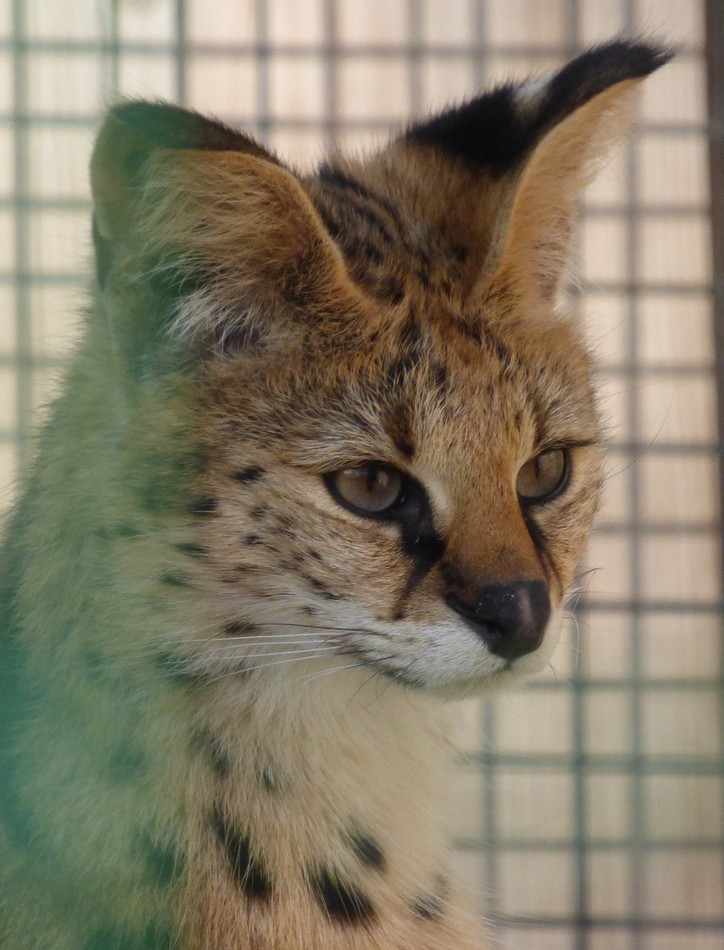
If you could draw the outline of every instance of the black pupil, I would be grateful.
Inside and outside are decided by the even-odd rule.
[[[378,489],[381,494],[389,481],[389,474],[382,469],[369,467],[366,474],[367,490],[369,494],[375,494]]]

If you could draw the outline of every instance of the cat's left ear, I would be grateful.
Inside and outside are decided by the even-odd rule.
[[[176,335],[208,341],[266,339],[287,335],[313,313],[351,304],[355,294],[340,253],[323,226],[298,178],[252,138],[193,112],[163,103],[127,102],[111,110],[99,134],[91,164],[96,260],[99,288],[112,298],[122,296],[126,305],[115,310],[118,321],[135,319],[139,325],[127,328],[137,348],[169,328]]]
[[[529,312],[539,302],[549,303],[556,295],[567,264],[573,213],[578,196],[631,125],[635,94],[641,80],[672,57],[669,50],[650,44],[617,41],[587,51],[552,75],[503,87],[410,128],[399,144],[415,162],[428,166],[431,193],[425,200],[442,230],[459,234],[468,256],[463,288],[473,312],[481,299],[502,293],[515,296]]]

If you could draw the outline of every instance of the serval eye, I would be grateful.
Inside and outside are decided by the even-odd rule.
[[[546,501],[550,500],[563,490],[568,480],[569,468],[568,451],[559,448],[543,452],[531,459],[522,466],[518,473],[516,486],[519,499],[523,502],[533,503]]]
[[[353,511],[363,515],[383,515],[398,505],[402,498],[404,480],[402,474],[392,467],[379,463],[370,462],[359,466],[346,468],[327,474],[326,480],[334,496]]]

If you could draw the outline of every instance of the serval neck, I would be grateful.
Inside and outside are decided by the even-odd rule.
[[[293,907],[299,893],[308,901],[305,917],[315,912],[329,925],[337,922],[369,925],[387,912],[399,915],[401,908],[423,920],[440,913],[447,893],[447,847],[443,828],[446,713],[441,703],[369,677],[369,671],[320,671],[311,664],[294,664],[294,670],[261,671],[242,685],[221,681],[204,713],[198,741],[208,769],[214,772],[215,801],[199,801],[200,823],[212,825],[215,853],[209,854],[202,833],[198,842],[200,864],[210,861],[227,880],[220,887],[260,908],[279,894],[280,902]],[[205,784],[192,779],[193,786],[201,791]]]

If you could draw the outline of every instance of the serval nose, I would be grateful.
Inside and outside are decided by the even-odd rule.
[[[541,580],[526,580],[522,581],[491,584],[480,588],[471,600],[466,600],[454,593],[449,593],[446,598],[448,606],[458,613],[481,638],[492,653],[507,660],[514,660],[536,650],[541,644],[550,614],[550,600],[545,582]]]

